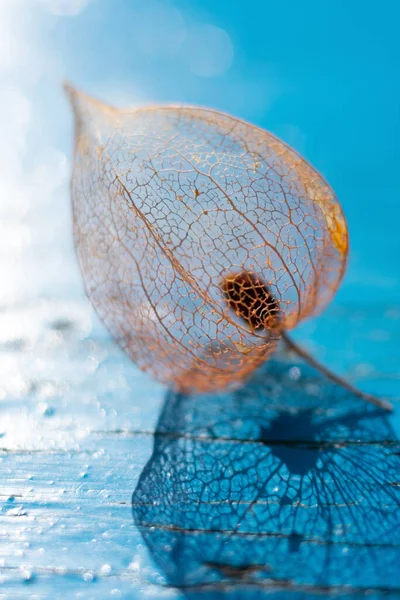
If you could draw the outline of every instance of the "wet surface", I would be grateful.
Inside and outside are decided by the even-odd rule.
[[[400,482],[399,409],[390,416],[320,379],[317,373],[284,353],[260,369],[244,387],[232,393],[191,397],[169,392],[146,377],[121,353],[92,314],[87,302],[79,297],[68,302],[46,299],[4,309],[0,316],[2,364],[0,462],[0,552],[1,598],[205,597],[256,598],[267,596],[306,598],[328,594],[376,597],[398,597]],[[382,311],[345,305],[331,309],[319,321],[312,337],[319,352],[329,331],[330,348],[339,348],[346,328],[345,353],[332,353],[325,345],[325,358],[365,389],[396,398],[400,382],[390,362],[397,352],[400,312],[394,305]]]

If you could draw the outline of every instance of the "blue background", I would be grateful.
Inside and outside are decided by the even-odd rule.
[[[79,19],[59,21],[54,31],[54,38],[68,60],[67,76],[89,91],[113,100],[112,88],[124,87],[127,102],[132,89],[132,101],[137,90],[145,90],[146,99],[165,102],[176,101],[216,107],[248,120],[278,135],[305,156],[329,181],[343,205],[349,224],[351,247],[350,269],[342,293],[355,300],[362,294],[372,295],[377,302],[400,297],[398,229],[400,184],[398,173],[400,150],[400,39],[398,35],[399,5],[393,1],[304,1],[273,2],[262,0],[246,3],[239,1],[178,1],[173,3],[187,20],[207,22],[225,29],[231,38],[234,49],[233,63],[227,71],[216,77],[198,77],[177,56],[146,55],[136,47],[133,27],[140,2],[99,0],[89,6]]]

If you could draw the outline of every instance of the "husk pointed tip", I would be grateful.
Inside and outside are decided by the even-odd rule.
[[[71,96],[75,94],[77,91],[77,90],[73,84],[68,80],[64,80],[62,85],[63,85],[64,92],[65,92],[67,96]]]
[[[85,104],[85,95],[76,88],[69,80],[63,82],[63,88],[66,95],[71,104],[73,110],[76,117],[79,117],[82,113],[82,104]]]
[[[109,113],[114,111],[113,107],[100,101],[95,98],[76,88],[70,81],[66,80],[63,84],[64,91],[72,106],[76,118],[79,119],[85,115],[88,115],[94,112],[98,112]]]
[[[69,81],[67,80],[63,82],[63,89],[66,96],[69,100],[73,106],[75,105],[77,98],[80,94],[79,90]]]

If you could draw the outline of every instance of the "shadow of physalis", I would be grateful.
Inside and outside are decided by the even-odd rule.
[[[317,371],[282,357],[264,364],[243,388],[230,393],[216,395],[192,396],[169,392],[156,428],[153,453],[142,473],[132,497],[133,515],[155,562],[165,576],[167,585],[179,588],[189,598],[258,598],[273,594],[301,598],[331,594],[363,596],[367,594],[399,593],[400,537],[399,519],[400,495],[400,447],[385,411],[364,403],[341,387],[321,378]]]

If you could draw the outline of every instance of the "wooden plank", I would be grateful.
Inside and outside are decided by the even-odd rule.
[[[400,596],[400,474],[399,409],[389,416],[320,379],[317,373],[284,353],[261,368],[243,388],[229,393],[189,397],[168,392],[141,373],[125,358],[91,314],[86,301],[42,301],[0,312],[1,379],[0,384],[0,598],[179,598],[278,598],[305,599],[330,595],[341,597],[396,598]],[[316,330],[299,332],[307,340],[312,335],[318,349],[329,332],[326,359],[370,391],[384,389],[391,398],[399,395],[399,379],[389,363],[397,351],[400,312],[394,307],[364,309],[356,319],[354,306],[335,308],[321,318]],[[337,351],[329,358],[329,348]]]

